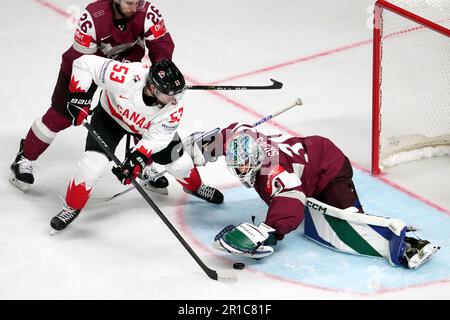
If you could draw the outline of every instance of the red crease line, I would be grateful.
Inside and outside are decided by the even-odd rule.
[[[66,17],[70,17],[70,14],[63,10],[57,6],[47,1],[43,0],[32,0],[35,2],[41,5],[50,9],[58,14],[63,16]]]

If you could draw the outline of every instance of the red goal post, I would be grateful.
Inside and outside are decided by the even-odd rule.
[[[403,162],[441,154],[450,154],[450,0],[379,0],[375,2],[374,15],[373,44],[372,153],[372,175],[379,175],[384,167]],[[436,149],[436,154],[432,154],[431,148]],[[425,151],[422,155],[417,150]]]

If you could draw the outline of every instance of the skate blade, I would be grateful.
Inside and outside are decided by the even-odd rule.
[[[422,249],[422,253],[421,255],[417,255],[412,259],[408,261],[408,268],[412,269],[416,269],[425,263],[425,262],[429,260],[431,256],[441,249],[439,248],[441,247],[428,244]]]
[[[15,176],[12,172],[9,178],[10,183],[19,189],[24,192],[27,192],[32,186],[32,184],[29,184],[19,180],[15,178]]]
[[[168,195],[168,189],[166,188],[156,188],[150,185],[148,185],[144,184],[143,186],[144,190],[159,194],[164,195]]]
[[[54,229],[50,227],[49,235],[52,236],[58,233],[59,231]]]

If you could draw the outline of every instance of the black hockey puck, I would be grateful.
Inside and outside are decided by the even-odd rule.
[[[241,270],[245,268],[245,264],[243,263],[234,263],[233,266],[234,270],[235,269]]]

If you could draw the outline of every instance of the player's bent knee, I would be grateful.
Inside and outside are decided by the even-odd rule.
[[[194,167],[194,165],[190,156],[186,153],[184,153],[180,158],[173,162],[167,165],[166,166],[167,171],[176,178],[181,178],[189,176],[189,175],[191,171]]]
[[[102,153],[94,151],[86,151],[80,160],[78,164],[78,168],[75,175],[75,180],[79,182],[85,182],[86,186],[91,187],[95,185],[99,181],[106,169],[109,162],[107,156]]]

